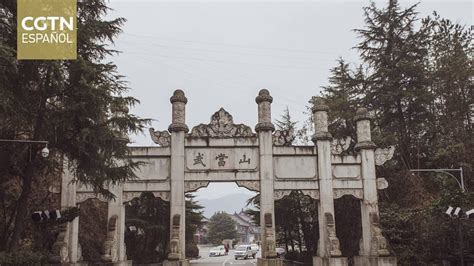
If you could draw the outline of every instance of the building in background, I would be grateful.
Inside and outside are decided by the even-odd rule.
[[[238,235],[236,240],[237,244],[243,244],[256,243],[260,241],[260,230],[259,226],[257,226],[252,222],[252,218],[248,215],[242,210],[238,213],[234,212],[231,217],[236,224],[237,235]]]

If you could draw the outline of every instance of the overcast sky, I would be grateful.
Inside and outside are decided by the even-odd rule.
[[[117,39],[115,48],[123,52],[113,59],[131,87],[130,93],[142,102],[131,111],[142,117],[154,119],[152,126],[156,129],[167,129],[171,121],[171,107],[169,99],[175,89],[180,88],[184,90],[188,99],[186,110],[186,122],[190,129],[200,123],[208,123],[211,115],[221,107],[230,112],[236,123],[244,123],[254,128],[257,118],[255,97],[260,89],[267,88],[273,97],[272,114],[274,119],[278,118],[287,105],[296,121],[303,121],[307,118],[303,113],[309,99],[320,92],[320,88],[328,83],[329,69],[336,65],[336,60],[340,57],[357,64],[357,52],[351,48],[359,42],[353,29],[363,27],[363,7],[368,5],[368,1],[174,1],[127,1],[113,0],[109,3],[114,10],[109,17],[125,17],[127,21],[123,28],[123,34]],[[472,25],[474,12],[473,1],[421,1],[417,9],[424,18],[435,10],[442,16],[464,25]],[[231,186],[214,185],[214,189],[201,190],[201,194],[211,198],[227,194]],[[154,145],[146,131],[146,135],[133,136],[134,145],[145,146]],[[401,1],[403,6],[412,5],[414,1]],[[381,5],[387,1],[375,1]]]

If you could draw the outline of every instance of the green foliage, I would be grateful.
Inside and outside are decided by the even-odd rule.
[[[236,225],[230,216],[230,215],[224,212],[215,212],[210,219],[208,225],[209,229],[208,234],[208,239],[212,244],[217,245],[222,244],[222,240],[227,239],[235,239],[237,236]]]
[[[128,258],[138,263],[152,263],[161,262],[166,259],[169,246],[170,207],[169,202],[164,201],[159,198],[155,198],[152,193],[142,193],[141,197],[133,199],[126,208],[126,223],[127,229],[125,237]],[[186,256],[196,257],[199,252],[196,245],[193,241],[193,236],[197,228],[203,225],[202,207],[194,200],[194,196],[190,194],[186,194],[186,217],[185,221],[186,231]],[[134,227],[134,231],[129,229]]]
[[[41,253],[29,251],[17,251],[15,252],[8,253],[4,252],[0,252],[0,265],[7,265],[5,266],[14,265],[42,265],[42,261],[44,257]]]
[[[169,202],[165,202],[159,198],[155,198],[152,193],[143,193],[140,197],[132,200],[126,208],[126,226],[127,228],[125,238],[127,249],[127,256],[138,263],[144,263],[161,262],[166,258],[169,239],[170,209]],[[136,230],[129,230],[134,227]]]
[[[459,257],[458,224],[443,213],[448,206],[462,206],[466,210],[472,208],[472,193],[460,193],[456,181],[446,174],[424,173],[411,174],[408,169],[423,168],[463,168],[466,187],[473,187],[474,141],[472,137],[472,126],[469,122],[468,107],[474,98],[472,36],[468,29],[441,17],[436,13],[431,17],[420,19],[416,11],[416,5],[401,9],[396,0],[390,0],[387,6],[380,8],[374,3],[364,9],[365,28],[355,30],[361,41],[354,47],[359,51],[362,64],[354,70],[342,58],[332,70],[328,86],[323,87],[323,93],[331,110],[329,116],[331,133],[337,137],[351,136],[356,141],[353,118],[357,107],[368,107],[374,115],[372,132],[374,142],[379,146],[397,145],[394,159],[377,169],[377,175],[388,179],[390,187],[380,193],[382,227],[401,263],[421,264]],[[465,254],[472,256],[473,237],[473,223],[462,223],[465,234]],[[339,238],[349,233],[337,230]],[[354,142],[349,151],[353,152]]]
[[[39,145],[13,144],[1,144],[0,153],[0,184],[16,178],[21,181],[16,194],[1,197],[12,197],[15,206],[7,219],[14,222],[8,224],[2,235],[2,248],[17,249],[22,236],[28,215],[29,200],[35,181],[61,172],[66,157],[68,166],[72,169],[78,182],[86,183],[96,192],[110,198],[114,196],[106,189],[108,184],[135,178],[134,170],[141,164],[129,159],[127,134],[141,132],[148,121],[128,113],[128,108],[138,103],[137,99],[125,95],[129,87],[118,72],[115,64],[105,59],[118,53],[108,46],[120,32],[125,19],[121,18],[110,20],[104,19],[109,9],[104,0],[83,1],[78,3],[78,60],[17,60],[15,51],[16,47],[16,1],[0,1],[0,73],[0,139],[17,139],[44,140],[49,142],[50,156],[46,159],[41,157],[40,152],[43,147]]]

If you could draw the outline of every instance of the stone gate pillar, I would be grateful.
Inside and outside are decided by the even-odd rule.
[[[276,258],[275,245],[275,229],[274,206],[274,185],[273,180],[274,176],[273,169],[273,146],[272,133],[274,130],[274,126],[271,121],[271,104],[273,100],[268,90],[262,88],[256,98],[256,102],[258,105],[258,123],[255,128],[256,132],[258,133],[259,145],[260,171],[260,213],[261,235],[262,245],[261,250],[262,258],[258,259],[258,266],[271,265],[281,265],[282,261]]]
[[[173,95],[170,99],[172,106],[172,124],[168,127],[171,134],[171,179],[170,212],[170,243],[172,252],[168,256],[168,261],[178,261],[185,260],[185,200],[184,181],[185,149],[184,147],[185,135],[189,130],[185,122],[185,107],[187,100],[183,91],[178,89],[174,91]]]
[[[66,263],[74,265],[82,260],[81,248],[78,237],[79,231],[79,217],[75,217],[73,221],[60,225],[60,232],[52,248],[51,255],[51,263]],[[76,207],[76,183],[72,182],[74,178],[73,173],[69,170],[67,159],[64,159],[63,164],[63,172],[61,178],[61,197],[60,202],[62,210],[73,207]]]
[[[111,262],[115,265],[131,265],[131,261],[127,262],[125,240],[125,207],[123,203],[123,184],[118,184],[109,186],[109,191],[115,195],[114,199],[108,201],[107,223],[107,238],[104,244],[102,258],[105,261]]]
[[[316,97],[312,108],[315,132],[313,138],[317,151],[317,164],[319,184],[320,199],[318,203],[319,233],[318,250],[318,256],[313,258],[313,265],[323,266],[336,265],[347,265],[347,259],[342,257],[340,249],[339,241],[336,235],[334,208],[333,182],[332,177],[331,152],[331,141],[332,137],[328,130],[328,114],[329,108],[321,97]]]
[[[388,257],[390,254],[388,250],[388,242],[382,234],[379,224],[379,214],[376,175],[374,150],[376,146],[371,139],[371,128],[370,123],[371,117],[366,108],[358,108],[355,118],[357,133],[357,143],[355,147],[359,152],[361,157],[361,176],[363,184],[363,198],[361,202],[361,210],[362,238],[360,242],[360,247],[359,256],[354,258],[355,266],[368,266],[397,265],[397,261],[395,257]]]

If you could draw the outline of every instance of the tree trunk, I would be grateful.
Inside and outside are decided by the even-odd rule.
[[[16,210],[17,208],[17,212],[15,218],[15,223],[12,234],[8,251],[16,251],[18,248],[19,241],[25,225],[26,220],[28,213],[28,203],[32,185],[34,172],[34,158],[33,161],[28,164],[27,168],[23,177],[22,191],[18,200]],[[34,148],[35,152],[35,155],[37,151]]]

